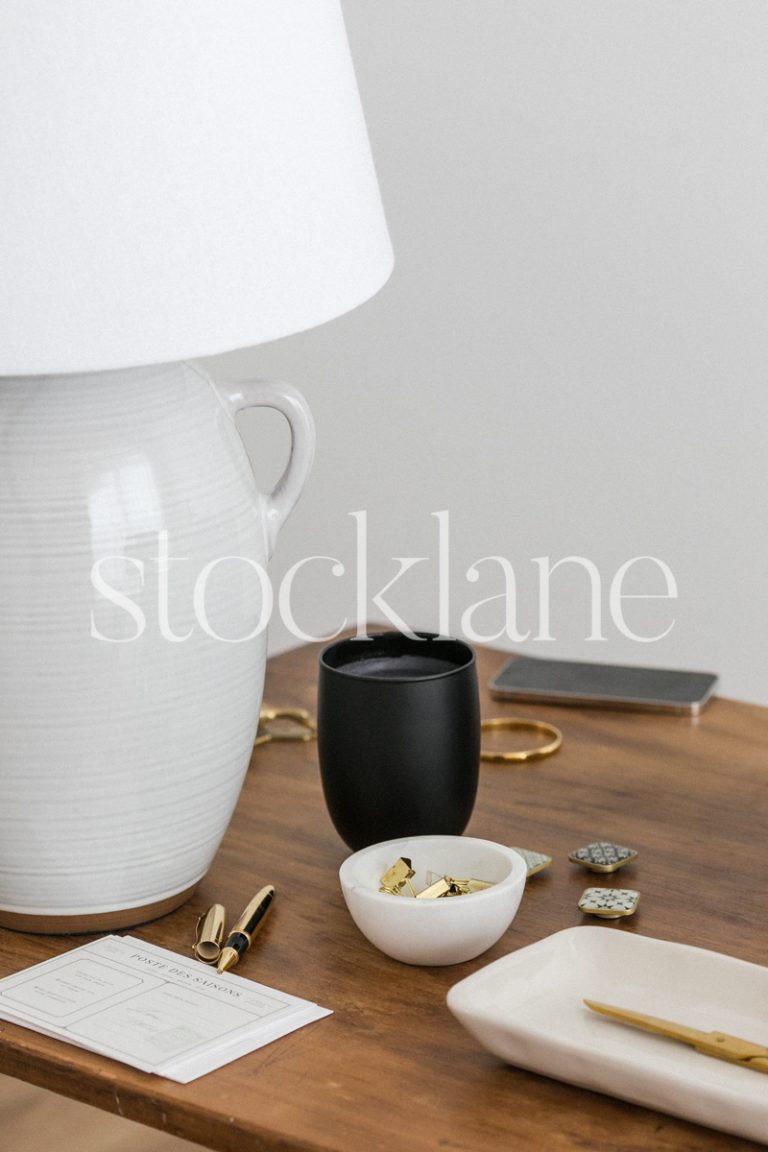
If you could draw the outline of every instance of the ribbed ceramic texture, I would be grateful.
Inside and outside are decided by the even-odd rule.
[[[0,909],[25,913],[74,915],[141,906],[183,891],[205,874],[230,819],[250,757],[261,699],[266,651],[265,633],[243,643],[230,643],[207,636],[194,612],[194,582],[206,564],[231,556],[211,569],[205,602],[210,627],[231,640],[251,632],[262,614],[261,588],[250,561],[266,566],[265,498],[257,495],[250,466],[234,425],[232,398],[218,392],[195,366],[176,364],[122,372],[0,380]],[[168,619],[163,636],[161,564],[157,560],[162,533],[168,540]],[[92,583],[92,566],[99,560],[104,579],[135,607],[110,602]],[[269,403],[270,391],[257,388],[253,403]],[[138,637],[140,612],[146,621]]]

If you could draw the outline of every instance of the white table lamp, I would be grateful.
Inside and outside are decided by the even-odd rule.
[[[214,383],[189,358],[254,344],[317,325],[360,304],[386,281],[392,258],[338,0],[0,0],[0,610],[0,924],[48,932],[126,926],[179,905],[207,869],[229,821],[248,763],[260,705],[265,658],[263,571],[277,531],[298,496],[313,455],[312,421],[303,399],[288,386]],[[274,493],[259,495],[234,424],[234,412],[253,403],[278,407],[292,425],[292,456]]]

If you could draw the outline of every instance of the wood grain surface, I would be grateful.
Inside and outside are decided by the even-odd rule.
[[[275,910],[238,973],[330,1007],[335,1014],[187,1086],[176,1085],[0,1021],[0,1071],[223,1152],[428,1152],[528,1152],[532,1149],[590,1152],[745,1152],[760,1146],[505,1065],[479,1048],[444,1007],[449,986],[496,958],[566,927],[595,921],[579,914],[576,903],[590,876],[566,859],[571,850],[594,839],[612,839],[638,849],[640,858],[621,873],[622,884],[641,890],[641,907],[633,919],[603,924],[604,931],[634,932],[721,951],[759,964],[766,961],[766,846],[768,842],[768,710],[718,699],[697,719],[493,702],[483,689],[483,716],[521,715],[555,722],[565,735],[557,756],[526,766],[482,765],[478,803],[467,833],[548,853],[555,858],[551,869],[531,879],[516,919],[498,945],[474,961],[448,968],[410,968],[382,956],[360,935],[346,912],[336,877],[346,853],[325,812],[314,744],[274,743],[257,748],[240,803],[213,867],[190,903],[163,919],[133,930],[134,935],[185,954],[191,947],[197,915],[214,901],[224,902],[234,916],[264,882],[276,884]],[[317,648],[307,647],[271,660],[264,702],[315,709]],[[82,937],[45,937],[0,930],[0,974],[4,975],[84,942]],[[481,686],[503,661],[502,653],[478,652]]]

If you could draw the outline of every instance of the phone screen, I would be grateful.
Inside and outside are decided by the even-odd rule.
[[[718,678],[712,673],[645,667],[600,664],[533,657],[516,657],[507,662],[489,686],[493,696],[564,703],[585,704],[695,712],[711,697]]]

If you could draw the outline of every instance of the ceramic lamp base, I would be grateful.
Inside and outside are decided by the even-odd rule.
[[[256,736],[266,656],[266,566],[277,531],[299,493],[312,455],[312,418],[295,391],[261,382],[215,385],[197,365],[170,364],[115,372],[0,380],[0,710],[0,925],[35,932],[89,932],[123,928],[162,915],[185,901],[209,867],[234,810]],[[278,408],[291,425],[292,454],[275,494],[259,493],[234,421],[238,410],[252,405]]]
[[[65,915],[52,915],[17,913],[0,909],[0,927],[25,932],[56,935],[63,934],[86,934],[127,928],[153,920],[172,912],[190,899],[197,885],[192,885],[181,892],[165,899],[138,907],[100,913]]]

